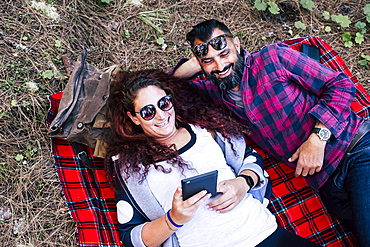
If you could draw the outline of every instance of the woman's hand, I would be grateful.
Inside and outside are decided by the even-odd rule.
[[[198,208],[211,197],[211,194],[206,192],[205,190],[198,193],[184,201],[183,202],[182,195],[182,191],[181,187],[178,187],[175,192],[173,197],[172,206],[172,210],[170,211],[170,215],[172,219],[176,224],[181,225],[186,223],[190,221],[194,216]]]
[[[246,184],[244,178],[236,178],[228,180],[222,181],[218,184],[218,188],[217,192],[221,192],[222,194],[220,197],[214,200],[207,205],[209,209],[214,210],[218,212],[223,213],[230,211],[236,207],[244,197],[249,187]]]
[[[226,180],[219,182],[217,192],[221,192],[223,194],[219,197],[206,205],[212,210],[216,210],[217,212],[224,213],[230,211],[236,207],[243,199],[246,193],[251,189],[244,178],[240,177],[237,177],[232,179]],[[259,177],[254,171],[250,170],[243,170],[240,174],[251,176],[256,186],[259,182]]]

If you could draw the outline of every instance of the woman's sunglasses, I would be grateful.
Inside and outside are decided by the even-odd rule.
[[[156,108],[154,105],[150,104],[151,105],[147,105],[142,108],[137,112],[134,113],[139,113],[142,118],[147,121],[148,121],[154,118],[156,114]],[[173,108],[172,95],[170,94],[163,97],[159,100],[157,104],[159,109],[160,109],[163,111],[168,111]]]
[[[222,35],[215,37],[206,43],[202,43],[198,44],[192,48],[193,53],[199,58],[206,56],[208,52],[208,45],[210,45],[216,50],[220,50],[224,49],[227,45],[226,37],[233,37],[233,35],[231,34],[222,34]]]

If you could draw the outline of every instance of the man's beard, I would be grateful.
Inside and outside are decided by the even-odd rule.
[[[243,73],[244,67],[244,63],[243,58],[238,52],[237,55],[238,61],[234,64],[230,64],[227,66],[221,71],[212,71],[211,74],[206,73],[206,76],[208,80],[209,80],[216,85],[222,90],[230,90],[238,86],[241,81]],[[225,78],[221,78],[217,76],[216,77],[216,73],[221,73],[229,69],[231,67],[233,67],[233,72]]]

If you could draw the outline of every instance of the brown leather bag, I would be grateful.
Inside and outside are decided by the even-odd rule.
[[[94,156],[101,157],[105,157],[105,149],[102,141],[104,133],[107,131],[108,126],[105,126],[106,120],[105,116],[107,100],[109,96],[113,72],[119,67],[116,65],[100,70],[86,62],[87,53],[84,49],[76,62],[73,71],[63,91],[63,95],[59,106],[58,113],[49,128],[49,133],[51,137],[58,137],[66,139],[67,141],[74,142],[86,145],[94,149]]]

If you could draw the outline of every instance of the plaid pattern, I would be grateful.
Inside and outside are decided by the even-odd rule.
[[[90,158],[96,169],[92,171],[83,164],[76,156],[72,147],[71,143],[60,138],[51,138],[51,147],[56,169],[64,196],[66,201],[72,218],[77,226],[77,231],[78,245],[82,247],[110,247],[123,246],[120,241],[119,238],[115,198],[114,192],[111,188],[106,178],[106,174],[104,170],[103,159],[99,158]],[[49,99],[51,104],[46,120],[48,126],[52,120],[56,116],[62,92],[50,96]],[[85,145],[81,145],[82,149],[87,152],[89,157],[93,157],[93,150]]]
[[[345,73],[352,81],[357,89],[356,94],[354,101],[351,105],[352,110],[354,110],[359,116],[364,117],[370,117],[370,95],[359,82],[357,78],[353,75],[343,60],[340,56],[336,51],[332,49],[330,45],[326,43],[319,37],[310,36],[303,38],[298,38],[282,41],[282,43],[288,45],[292,48],[299,51],[301,50],[302,43],[312,44],[320,49],[320,63],[337,71],[341,71]]]
[[[326,144],[323,165],[321,171],[305,178],[315,191],[320,188],[335,170],[363,120],[351,111],[350,105],[353,101],[356,90],[352,81],[344,74],[327,67],[312,60],[307,60],[304,54],[279,43],[266,46],[258,51],[250,53],[244,49],[244,70],[241,82],[241,100],[244,107],[239,106],[224,90],[220,90],[211,80],[203,80],[202,71],[190,81],[193,85],[202,91],[211,99],[218,104],[225,105],[237,115],[242,122],[250,128],[252,140],[274,157],[280,157],[281,161],[292,167],[296,166],[295,162],[289,164],[288,160],[309,136],[317,120],[324,124],[335,137]],[[344,68],[341,63],[336,69]]]
[[[83,165],[76,156],[70,143],[58,138],[51,138],[52,154],[65,198],[72,217],[77,225],[78,245],[87,247],[122,246],[119,240],[114,194],[110,188],[105,176],[102,159],[96,158],[90,158],[97,169],[92,171]],[[288,230],[317,243],[323,246],[337,247],[356,246],[354,237],[348,229],[334,216],[328,212],[317,193],[311,189],[302,177],[295,178],[293,169],[271,157],[248,138],[247,143],[264,157],[266,168],[272,180],[273,186],[273,193],[269,208],[277,218],[278,224]],[[308,37],[282,41],[300,51],[301,42],[309,43],[319,47],[321,51],[321,62],[334,69],[344,71],[352,80],[355,84],[357,89],[356,99],[351,106],[354,111],[362,116],[370,116],[370,96],[348,69],[339,55],[320,39],[315,37]],[[51,104],[46,120],[48,126],[56,115],[62,92],[51,95],[49,99]],[[92,157],[92,149],[83,146],[84,150]]]

